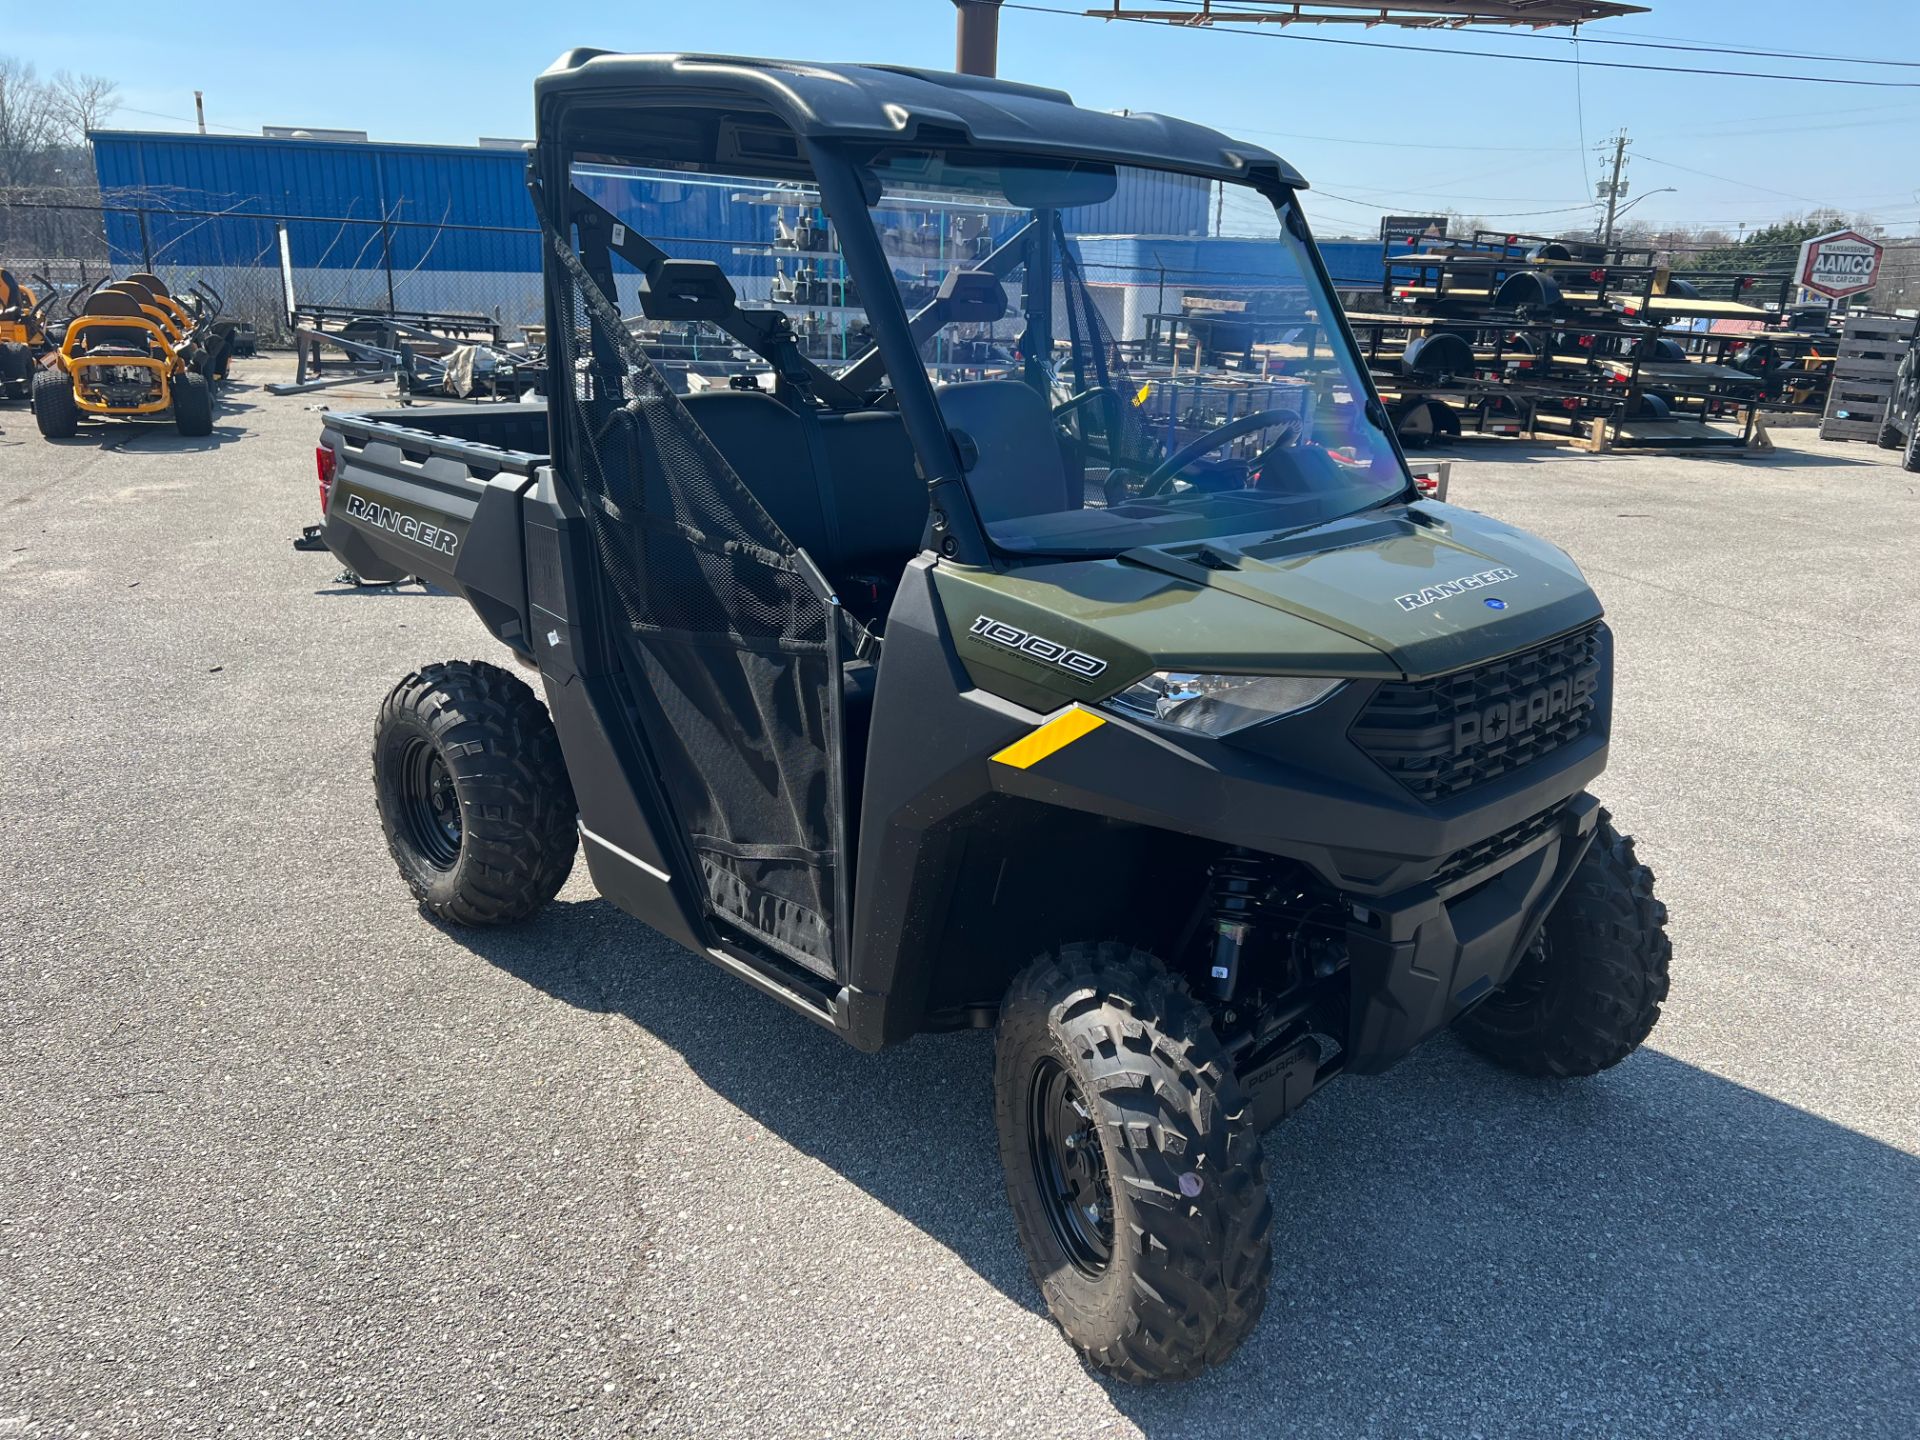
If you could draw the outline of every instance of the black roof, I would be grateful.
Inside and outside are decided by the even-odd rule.
[[[1307,183],[1291,166],[1268,150],[1186,121],[1144,112],[1122,115],[1077,108],[1066,92],[990,78],[885,65],[834,64],[712,55],[633,55],[578,48],[562,56],[535,82],[536,105],[551,97],[591,91],[685,91],[691,100],[725,102],[737,99],[778,116],[797,133],[810,138],[916,142],[925,128],[938,135],[962,132],[972,144],[995,149],[1031,149],[1239,180],[1261,171],[1296,189]]]

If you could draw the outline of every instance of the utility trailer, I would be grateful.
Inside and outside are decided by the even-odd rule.
[[[1373,305],[1348,311],[1405,442],[1484,432],[1570,439],[1590,449],[1770,448],[1765,424],[1770,414],[1817,411],[1826,390],[1825,337],[1780,331],[1791,281],[1786,275],[1681,273],[1653,264],[1653,253],[1481,230],[1465,241],[1427,235],[1383,240],[1383,279]]]

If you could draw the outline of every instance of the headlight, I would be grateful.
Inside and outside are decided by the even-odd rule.
[[[1106,702],[1128,714],[1168,728],[1181,729],[1217,737],[1318,704],[1346,682],[1336,679],[1171,672],[1155,672]]]

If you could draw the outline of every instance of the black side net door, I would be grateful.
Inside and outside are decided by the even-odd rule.
[[[736,931],[819,975],[835,976],[845,825],[840,693],[841,643],[837,610],[809,578],[812,568],[700,428],[615,306],[607,268],[597,283],[566,242],[548,234],[573,323],[551,336],[555,375],[573,377],[550,401],[570,411],[561,456],[593,535],[643,731],[709,913],[722,931]]]

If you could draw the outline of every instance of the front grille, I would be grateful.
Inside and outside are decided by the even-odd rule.
[[[1515,656],[1429,680],[1383,684],[1356,719],[1349,733],[1356,744],[1413,794],[1426,801],[1441,800],[1511,772],[1586,734],[1593,725],[1600,687],[1600,624]]]
[[[1559,822],[1569,802],[1563,800],[1534,816],[1450,855],[1430,881],[1439,889],[1473,874],[1509,854],[1517,851],[1551,831]]]

